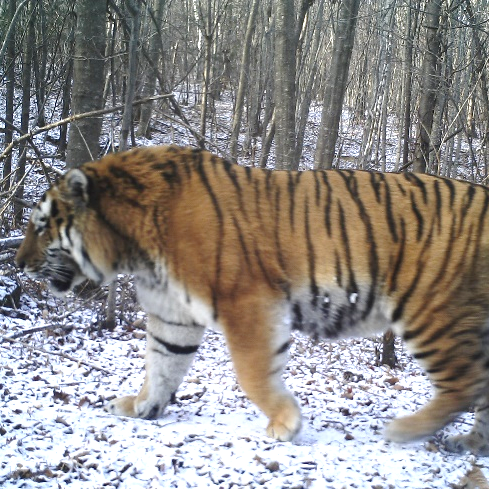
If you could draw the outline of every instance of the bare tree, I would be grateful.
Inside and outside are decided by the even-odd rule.
[[[102,108],[103,103],[105,35],[107,0],[78,0],[76,5],[77,21],[75,36],[75,52],[72,97],[72,114],[87,112]],[[81,120],[70,125],[67,153],[67,163],[71,168],[98,157],[99,143],[102,121],[100,117]]]
[[[294,0],[279,0],[274,3],[275,32],[274,55],[274,97],[275,119],[275,148],[276,159],[275,168],[280,169],[298,169],[298,164],[296,153],[295,113],[296,107],[296,90],[295,86],[296,72],[296,54],[297,40],[295,30],[295,21]]]
[[[324,169],[332,167],[341,114],[342,110],[355,34],[355,29],[360,0],[343,0],[340,6],[333,47],[331,63],[326,74],[326,83],[324,92],[321,124],[315,156],[314,163],[315,168]]]
[[[22,93],[21,116],[21,124],[20,129],[23,134],[27,133],[29,129],[30,106],[31,98],[31,78],[33,51],[35,40],[35,34],[34,11],[35,3],[31,0],[29,3],[29,8],[28,12],[29,16],[27,32],[24,42],[24,49],[22,63]],[[14,202],[14,217],[16,224],[20,225],[22,222],[22,217],[24,207],[22,201],[24,194],[24,180],[28,145],[26,140],[19,147],[19,156],[15,178],[16,182],[16,192],[15,190],[16,199]]]
[[[157,73],[159,63],[163,56],[163,46],[161,32],[161,28],[163,20],[163,16],[166,0],[154,0],[154,11],[148,6],[150,20],[149,22],[150,26],[149,31],[150,38],[148,50],[148,59],[150,66],[146,73],[143,87],[141,91],[141,97],[144,98],[154,95],[156,89]],[[138,136],[142,136],[149,137],[149,125],[152,113],[152,103],[141,105],[140,114],[140,118],[137,133]]]
[[[439,61],[441,39],[440,36],[440,24],[441,6],[442,0],[428,0],[424,14],[425,37],[426,43],[423,55],[421,88],[421,92],[418,117],[419,117],[417,138],[413,171],[425,173],[429,162],[431,144],[431,133],[433,121],[433,116],[436,103],[436,99],[439,82],[439,70],[440,66]]]
[[[140,23],[140,9],[137,3],[132,0],[127,0],[127,7],[131,17],[131,22],[130,37],[128,45],[128,58],[127,81],[125,100],[125,106],[121,128],[120,143],[119,148],[122,152],[127,149],[127,141],[132,127],[133,113],[133,101],[135,96],[138,58],[138,54],[137,50],[139,37]]]
[[[237,157],[237,147],[245,99],[245,92],[248,82],[248,73],[252,38],[256,22],[260,0],[253,0],[250,15],[248,19],[246,34],[243,47],[238,87],[232,124],[230,139],[230,150],[231,158],[236,161]]]

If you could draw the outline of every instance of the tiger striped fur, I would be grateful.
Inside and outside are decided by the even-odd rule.
[[[290,440],[301,427],[299,406],[280,379],[287,359],[290,330],[295,329],[319,339],[370,335],[392,327],[404,340],[416,359],[423,365],[434,387],[433,399],[415,414],[392,421],[386,429],[386,439],[401,442],[418,439],[434,433],[472,405],[477,408],[474,430],[447,442],[452,450],[489,454],[489,326],[489,190],[478,185],[414,173],[389,174],[346,170],[291,172],[239,167],[205,151],[173,146],[144,148],[112,155],[70,171],[46,192],[31,214],[25,238],[16,257],[18,265],[34,276],[49,280],[53,289],[63,294],[85,278],[105,284],[119,273],[134,273],[140,302],[148,314],[145,381],[139,394],[113,400],[106,409],[118,415],[151,418],[159,416],[180,384],[209,325],[224,331],[239,382],[248,396],[269,418],[268,435],[279,440]]]

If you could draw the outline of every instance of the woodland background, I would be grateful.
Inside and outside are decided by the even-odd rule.
[[[70,167],[109,152],[135,145],[137,136],[150,138],[157,132],[184,132],[189,144],[199,145],[248,164],[281,168],[326,168],[351,164],[361,168],[421,171],[485,182],[487,178],[489,121],[488,70],[489,6],[487,0],[278,0],[71,0],[0,0],[0,92],[1,238],[22,222],[26,173],[33,167],[43,170],[47,183],[53,178],[52,161],[66,161]],[[103,108],[109,113],[46,129],[46,125]],[[220,113],[218,102],[225,99],[232,105],[230,113]],[[168,97],[136,106],[133,102],[156,95]],[[322,118],[311,122],[311,113],[321,107]],[[42,140],[31,137],[33,130],[42,134]]]
[[[19,488],[25,479],[55,487],[115,477],[113,487],[154,487],[145,482],[134,486],[139,473],[152,480],[181,480],[183,487],[195,487],[188,481],[200,474],[196,487],[209,477],[243,486],[242,456],[249,458],[249,478],[261,488],[260,481],[277,478],[277,487],[340,487],[351,478],[357,487],[476,487],[472,485],[447,485],[472,468],[489,472],[484,460],[458,458],[428,444],[426,449],[390,446],[385,450],[379,432],[378,416],[392,417],[416,395],[429,396],[427,383],[400,347],[398,370],[371,365],[385,362],[376,343],[354,342],[325,346],[297,336],[287,376],[301,398],[308,426],[302,444],[283,447],[288,458],[272,459],[273,472],[256,452],[256,446],[271,455],[269,443],[248,431],[259,415],[248,405],[236,450],[229,442],[229,415],[245,404],[230,369],[226,389],[223,385],[223,364],[229,361],[221,338],[210,333],[195,364],[196,392],[181,394],[169,414],[176,438],[192,429],[187,440],[166,443],[165,419],[153,426],[144,421],[114,423],[99,413],[107,398],[123,389],[133,393],[139,386],[133,372],[142,373],[143,325],[129,279],[109,293],[87,290],[63,303],[56,302],[43,284],[20,277],[12,261],[32,202],[68,167],[139,144],[178,143],[204,147],[241,164],[281,169],[302,169],[340,167],[427,172],[486,184],[488,176],[489,98],[488,93],[489,1],[481,0],[0,0],[0,433],[1,438],[0,483]],[[224,429],[215,434],[217,407],[227,395],[236,397],[222,412]],[[194,452],[196,435],[214,439],[212,453]],[[182,452],[204,459],[201,469],[184,465]],[[128,471],[126,443],[142,458]],[[101,445],[96,463],[83,447]],[[138,432],[149,430],[147,448],[141,448]],[[104,303],[111,312],[117,298],[117,319],[104,314]],[[390,466],[405,467],[401,482],[397,467],[394,474],[384,472]],[[349,456],[332,458],[334,443]],[[313,486],[310,458],[314,461],[318,485]],[[69,435],[81,431],[84,443]],[[363,372],[350,379],[348,369]],[[106,453],[117,452],[115,465]],[[229,467],[220,457],[229,452]],[[364,400],[362,390],[374,392]],[[486,479],[477,487],[489,488]],[[318,388],[310,388],[311,375]]]
[[[488,174],[489,100],[488,90],[489,10],[488,0],[278,0],[0,0],[0,262],[9,269],[29,207],[60,172],[110,152],[141,144],[172,142],[202,146],[240,163],[279,169],[331,168],[344,166],[392,171],[408,170],[468,179],[485,184]],[[109,294],[108,325],[114,324],[115,289]]]

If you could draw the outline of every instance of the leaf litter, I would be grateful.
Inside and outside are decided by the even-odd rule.
[[[161,418],[153,421],[114,417],[103,410],[105,403],[117,396],[137,393],[143,381],[145,344],[142,315],[139,311],[131,326],[119,326],[113,331],[102,330],[96,326],[94,311],[70,298],[69,303],[74,315],[65,315],[61,322],[76,322],[72,329],[65,327],[59,332],[47,328],[49,319],[30,298],[24,294],[18,317],[4,317],[0,327],[2,337],[21,336],[17,341],[0,343],[0,484],[2,488],[161,488],[335,488],[462,488],[460,481],[476,465],[487,471],[487,460],[469,455],[455,455],[443,450],[443,438],[447,432],[470,429],[473,414],[464,415],[457,423],[432,439],[408,445],[400,445],[383,441],[383,425],[395,415],[406,414],[421,406],[430,396],[429,382],[399,343],[397,347],[401,365],[395,369],[376,365],[378,339],[349,340],[333,343],[315,342],[301,335],[294,335],[288,364],[284,376],[287,385],[300,402],[303,414],[303,430],[292,443],[277,442],[265,436],[266,418],[246,397],[237,384],[223,336],[213,330],[207,333],[190,370],[172,403]],[[20,334],[34,325],[47,327],[24,338]],[[69,306],[49,299],[60,310]]]

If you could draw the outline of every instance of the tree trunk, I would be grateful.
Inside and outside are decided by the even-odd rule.
[[[230,154],[233,161],[237,161],[237,148],[245,97],[245,92],[248,82],[249,63],[252,37],[255,29],[256,19],[260,2],[260,0],[253,0],[251,11],[248,21],[242,56],[238,87],[230,137]]]
[[[409,0],[408,5],[407,21],[405,43],[403,66],[404,67],[403,82],[403,91],[404,95],[403,100],[404,107],[403,122],[403,136],[402,159],[402,168],[406,168],[408,165],[409,153],[409,146],[411,130],[411,110],[412,84],[413,40],[414,42],[412,16],[415,15],[417,20],[417,8],[412,9],[412,0]],[[416,25],[417,21],[414,24]]]
[[[274,2],[275,26],[274,78],[275,128],[275,141],[276,169],[298,169],[296,154],[295,113],[296,107],[296,90],[295,86],[296,70],[296,54],[297,40],[295,32],[294,0],[278,0]]]
[[[421,75],[421,95],[419,105],[418,118],[419,118],[416,148],[413,171],[422,173],[426,172],[429,162],[429,158],[431,143],[431,134],[433,122],[433,116],[436,103],[436,99],[439,82],[439,65],[438,61],[440,50],[440,26],[441,0],[429,0],[426,5],[424,23],[426,31],[425,37],[426,43],[423,59]]]
[[[128,61],[127,86],[126,90],[125,105],[122,123],[119,150],[124,151],[128,147],[127,142],[132,125],[133,113],[133,103],[135,95],[138,57],[137,50],[139,37],[140,21],[140,10],[138,4],[131,0],[127,2],[131,15],[131,30],[128,53],[129,60]]]
[[[318,169],[326,169],[332,167],[339,127],[347,81],[352,50],[354,44],[355,30],[360,0],[343,0],[340,7],[337,27],[333,45],[333,50],[331,64],[325,74],[326,80],[320,130],[315,154],[314,167]]]
[[[150,32],[150,39],[148,52],[148,56],[152,65],[146,75],[146,79],[141,94],[141,98],[146,98],[155,94],[157,77],[155,72],[158,68],[159,61],[163,58],[161,31],[161,27],[163,18],[163,14],[166,0],[157,0],[154,16],[150,22],[151,27]],[[149,123],[152,115],[153,103],[142,104],[140,111],[140,118],[137,131],[137,135],[149,138]]]
[[[9,0],[7,13],[10,24],[9,29],[5,43],[5,76],[6,80],[5,121],[6,119],[4,140],[6,146],[12,142],[13,138],[14,97],[15,79],[15,21],[14,17],[16,10],[16,0]],[[0,190],[7,191],[10,189],[11,181],[11,175],[12,155],[10,152],[6,157],[3,163],[3,172],[2,177],[3,181]]]
[[[387,365],[392,368],[396,367],[397,363],[397,359],[395,351],[395,336],[391,330],[389,330],[383,335],[382,344],[382,353],[380,361],[382,365]]]
[[[31,80],[32,64],[33,48],[35,41],[35,30],[33,10],[35,4],[31,1],[29,6],[31,6],[27,30],[27,34],[24,41],[24,49],[22,63],[22,93],[21,116],[21,133],[26,134],[29,130],[29,121],[31,93]],[[15,177],[16,183],[16,188],[15,195],[17,199],[14,202],[14,218],[16,226],[22,223],[22,216],[24,207],[22,201],[24,194],[24,183],[28,141],[23,141],[19,146],[19,158]]]
[[[72,113],[76,114],[101,109],[103,102],[104,76],[104,65],[106,12],[107,0],[78,0],[76,7],[77,13],[77,23],[75,35],[75,50],[72,98]],[[72,168],[78,166],[87,161],[95,159],[98,155],[99,149],[99,140],[102,123],[102,117],[95,117],[81,120],[70,125],[67,153],[67,166]]]

